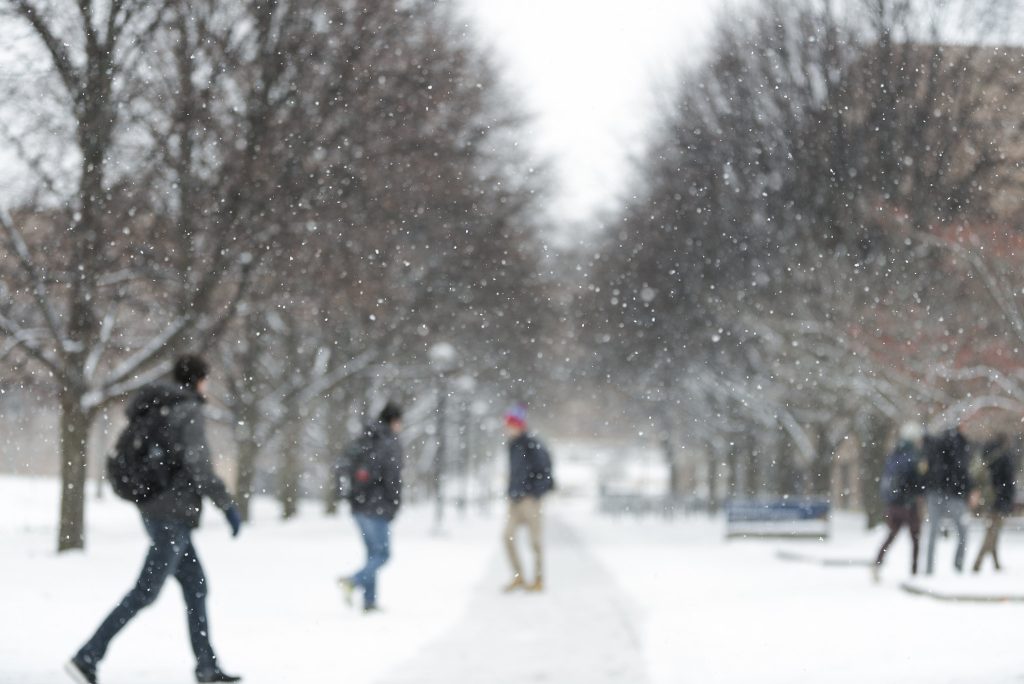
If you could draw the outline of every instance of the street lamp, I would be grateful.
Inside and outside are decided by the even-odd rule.
[[[470,374],[462,374],[454,380],[453,384],[460,398],[459,403],[458,449],[460,486],[461,492],[457,500],[457,508],[464,517],[468,506],[469,496],[470,463],[473,447],[471,443],[472,423],[471,410],[472,398],[476,388],[476,381]]]
[[[446,457],[446,419],[448,390],[447,385],[447,377],[457,368],[458,354],[453,345],[444,341],[439,341],[430,347],[428,354],[430,364],[436,374],[437,382],[436,447],[434,458],[435,528],[439,532],[443,523],[444,505],[442,481]]]

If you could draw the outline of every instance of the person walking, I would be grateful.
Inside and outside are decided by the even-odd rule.
[[[1002,569],[998,556],[998,542],[1005,518],[1013,512],[1015,498],[1017,465],[1014,453],[1005,434],[999,434],[984,447],[982,456],[989,473],[992,490],[990,498],[991,503],[988,515],[988,525],[984,541],[973,566],[973,572],[979,572],[985,556],[990,554],[997,572]]]
[[[346,448],[341,470],[348,473],[348,495],[353,515],[365,545],[367,557],[364,567],[352,575],[338,579],[348,604],[353,604],[353,594],[357,588],[363,590],[363,609],[367,614],[379,610],[377,600],[377,574],[390,558],[390,526],[400,509],[402,483],[401,474],[403,455],[398,436],[402,426],[402,409],[396,404],[388,402],[379,415],[376,423],[366,426],[361,436]]]
[[[957,545],[954,560],[954,568],[962,573],[967,542],[967,517],[969,510],[969,498],[971,494],[971,482],[968,470],[969,446],[958,426],[925,440],[925,449],[927,460],[926,498],[929,527],[926,568],[926,574],[933,575],[936,544],[941,524],[946,520],[952,520],[957,532]]]
[[[887,505],[886,520],[889,532],[880,549],[872,569],[873,579],[878,583],[885,554],[903,526],[907,526],[912,542],[911,574],[917,575],[921,523],[920,500],[924,490],[923,474],[924,464],[920,458],[923,435],[923,431],[918,423],[908,423],[901,427],[898,444],[886,460],[881,481],[880,493],[882,501]]]
[[[509,484],[508,488],[509,508],[504,537],[507,552],[513,573],[512,580],[503,588],[507,592],[523,589],[538,592],[543,590],[543,557],[542,534],[543,530],[542,499],[554,486],[550,454],[541,441],[527,431],[525,407],[517,406],[506,414],[506,430],[509,441]],[[517,548],[517,535],[519,527],[527,527],[531,547],[534,554],[534,570],[533,581],[529,583],[525,579]]]
[[[149,453],[162,453],[161,464],[166,463],[166,481],[160,486],[149,486],[146,496],[140,493],[135,499],[151,544],[136,584],[101,624],[94,634],[66,665],[66,671],[78,684],[96,684],[98,666],[115,636],[141,611],[156,600],[166,580],[173,576],[182,587],[192,646],[197,663],[195,674],[198,682],[237,682],[242,678],[222,672],[210,641],[210,629],[206,607],[208,589],[206,577],[192,540],[192,532],[199,524],[203,497],[209,498],[225,513],[234,536],[238,535],[242,523],[240,514],[223,482],[213,471],[204,425],[203,410],[209,365],[199,356],[186,355],[178,359],[174,367],[172,381],[155,383],[140,390],[128,406],[129,427],[119,443],[119,451],[129,447],[122,442],[134,440]],[[114,490],[123,495],[115,481]]]

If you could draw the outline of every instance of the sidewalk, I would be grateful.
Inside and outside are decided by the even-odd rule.
[[[469,603],[469,610],[454,627],[384,678],[379,684],[457,684],[461,682],[486,682],[490,684],[522,684],[526,682],[586,682],[590,684],[640,684],[649,681],[639,640],[627,613],[627,600],[611,578],[565,522],[549,517],[547,524],[547,590],[541,594],[501,594],[500,587],[509,574],[504,557],[496,558]]]

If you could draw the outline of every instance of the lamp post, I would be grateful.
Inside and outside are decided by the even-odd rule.
[[[447,426],[447,399],[448,393],[447,378],[456,368],[459,354],[449,342],[439,341],[430,347],[428,354],[430,363],[437,376],[436,435],[436,447],[433,464],[434,476],[435,512],[435,530],[440,531],[442,526],[444,511],[443,475],[445,466],[447,442],[446,438]]]
[[[476,386],[476,381],[470,374],[461,374],[453,383],[459,395],[458,455],[459,463],[459,475],[461,491],[457,500],[457,508],[461,515],[465,516],[469,498],[470,461],[473,448],[471,442],[472,427],[471,409],[472,399]]]

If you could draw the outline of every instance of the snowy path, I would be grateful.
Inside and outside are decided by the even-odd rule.
[[[496,558],[482,583],[475,589],[466,614],[455,626],[385,678],[380,684],[450,684],[454,682],[487,682],[491,684],[522,684],[532,682],[586,682],[590,684],[641,684],[647,681],[643,652],[627,611],[628,602],[609,574],[588,551],[570,527],[556,518],[547,522],[548,590],[542,594],[501,594],[498,584],[509,575],[504,557]]]
[[[1024,604],[951,603],[909,595],[899,588],[908,578],[909,541],[899,538],[877,586],[864,566],[824,562],[871,558],[884,531],[865,532],[860,516],[838,516],[828,542],[724,541],[723,520],[698,516],[671,521],[595,516],[593,501],[554,499],[549,505],[547,593],[504,596],[498,589],[509,573],[499,547],[502,509],[447,518],[445,535],[434,536],[431,510],[413,506],[397,520],[393,561],[383,571],[381,593],[385,613],[368,617],[344,606],[334,578],[358,565],[364,552],[350,517],[327,518],[312,504],[295,521],[279,522],[272,502],[257,501],[257,522],[232,541],[223,518],[211,514],[195,538],[211,583],[212,633],[226,668],[243,673],[247,684],[413,684],[647,683],[791,684],[795,682],[974,684],[1022,684],[1024,660],[1019,644]],[[51,481],[0,477],[0,684],[62,684],[61,665],[133,581],[146,546],[145,534],[132,507],[116,500],[90,501],[88,551],[58,556],[52,550],[57,483]],[[173,585],[116,640],[100,671],[103,684],[183,684],[194,681],[180,593]],[[938,593],[1019,593],[1024,585],[1024,530],[1009,530],[1003,542],[1004,573],[958,576],[951,573],[952,539],[942,542],[937,576],[915,581]],[[968,552],[978,550],[981,528],[973,527]],[[780,560],[779,551],[820,562]]]

